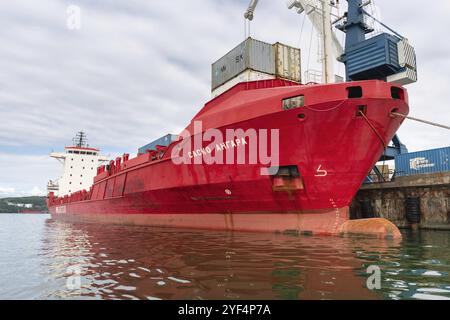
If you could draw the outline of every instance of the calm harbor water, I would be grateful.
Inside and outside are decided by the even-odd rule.
[[[0,214],[0,299],[450,299],[450,232],[422,232],[415,234],[405,233],[402,241],[394,242],[385,240],[294,236],[270,234],[229,233],[197,231],[128,226],[73,224],[52,220],[49,215],[12,215]],[[366,285],[368,277],[367,270],[368,266],[378,266],[381,271],[381,289],[369,290]]]

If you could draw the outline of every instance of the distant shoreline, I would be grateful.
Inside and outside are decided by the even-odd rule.
[[[26,214],[47,213],[48,209],[45,201],[46,197],[30,196],[32,197],[12,197],[0,198],[0,214]]]

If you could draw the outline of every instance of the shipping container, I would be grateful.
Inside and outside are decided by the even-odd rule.
[[[291,47],[280,43],[273,44],[275,55],[275,73],[276,77],[277,77],[301,83],[301,53],[300,49]]]
[[[420,174],[446,172],[450,171],[450,146],[445,148],[442,148],[417,152],[402,154],[396,157],[395,161],[396,169],[396,176],[408,176]]]
[[[233,87],[238,84],[242,82],[258,81],[276,79],[275,75],[271,75],[266,73],[250,70],[245,70],[245,71],[241,73],[237,76],[228,81],[222,85],[218,87],[212,91],[212,97],[214,98],[220,95]]]
[[[156,140],[138,149],[138,154],[144,154],[149,150],[156,150],[156,146],[169,146],[170,144],[178,139],[178,136],[173,134],[169,134]]]
[[[275,74],[275,53],[272,45],[267,43],[250,38],[249,38],[240,44],[212,65],[212,88],[213,90],[239,75],[239,74],[248,69],[269,74]]]

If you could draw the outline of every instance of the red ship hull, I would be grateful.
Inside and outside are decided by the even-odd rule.
[[[391,115],[392,110],[407,115],[409,111],[406,89],[380,81],[367,81],[328,85],[300,86],[282,81],[263,81],[240,84],[207,104],[195,117],[188,128],[191,133],[195,121],[201,121],[203,131],[214,127],[225,134],[227,129],[279,129],[279,167],[298,167],[299,177],[288,177],[260,174],[269,166],[259,164],[193,164],[174,164],[173,151],[178,142],[169,146],[161,159],[152,160],[151,153],[117,164],[116,169],[99,175],[90,191],[63,198],[48,197],[49,210],[54,217],[73,221],[121,223],[220,230],[292,232],[335,235],[341,233],[348,218],[348,207],[365,178],[376,163],[402,123],[403,119]],[[304,95],[305,106],[289,110],[282,110],[282,99]],[[362,97],[352,98],[348,87],[361,87]],[[401,95],[393,97],[391,87],[400,88]]]

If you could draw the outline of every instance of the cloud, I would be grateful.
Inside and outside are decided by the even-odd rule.
[[[10,195],[15,193],[15,188],[11,187],[0,187],[0,194],[1,196]]]
[[[140,1],[136,0],[121,1],[55,0],[16,0],[2,6],[0,13],[0,70],[0,176],[1,182],[17,190],[45,189],[47,180],[59,176],[59,164],[46,156],[51,149],[59,150],[70,143],[75,131],[86,130],[91,145],[101,147],[105,153],[119,154],[123,152],[135,153],[138,147],[166,134],[179,132],[210,97],[210,65],[244,39],[243,14],[248,4],[245,0]],[[446,102],[450,100],[450,92],[446,88],[450,78],[450,44],[447,40],[447,18],[450,14],[448,0],[433,0],[433,10],[423,11],[423,2],[404,0],[393,1],[377,0],[377,4],[386,23],[407,36],[416,47],[419,61],[419,83],[409,87],[412,115],[443,123],[450,123]],[[287,10],[283,1],[261,1],[252,24],[252,36],[268,42],[279,41],[302,48],[303,68],[319,68],[315,58],[307,65],[309,46],[313,57],[319,42],[316,36],[310,37],[311,25],[300,16]],[[400,131],[401,140],[412,150],[417,150],[450,145],[449,135],[441,130],[407,121]],[[66,9],[72,3],[82,8],[82,30],[68,30]]]
[[[36,186],[30,191],[30,194],[33,196],[45,196],[47,192],[42,189]]]
[[[45,196],[47,192],[39,187],[35,186],[30,190],[16,190],[16,188],[12,187],[0,187],[0,197],[3,198],[12,197],[33,196]]]
[[[40,195],[46,194],[41,191],[45,188],[48,180],[56,178],[60,176],[62,167],[56,160],[49,158],[45,153],[41,156],[10,154],[0,152],[0,182],[7,185],[0,186],[0,196],[4,197],[11,196]]]

